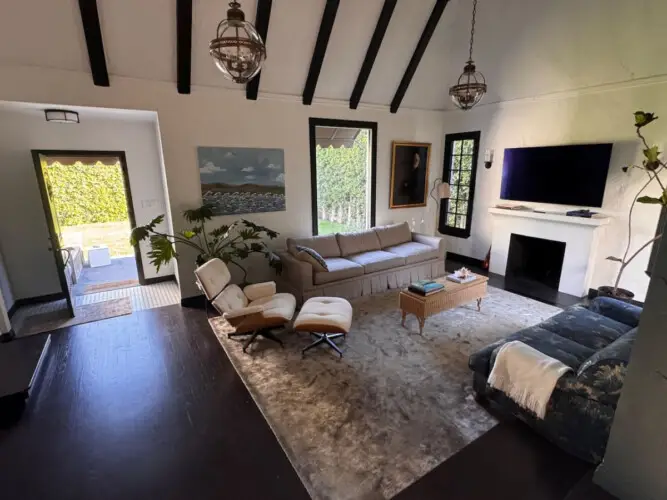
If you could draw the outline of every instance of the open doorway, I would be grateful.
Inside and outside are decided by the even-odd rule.
[[[313,235],[323,235],[367,229],[375,225],[376,157],[377,123],[367,122],[311,118],[310,123],[312,214],[313,226]]]
[[[129,243],[131,228],[136,225],[124,152],[56,151],[34,151],[37,175],[40,177],[48,199],[45,204],[46,214],[53,232],[52,237],[61,250],[63,272],[68,283],[68,290],[73,296],[78,296],[140,285],[144,282],[140,251]]]

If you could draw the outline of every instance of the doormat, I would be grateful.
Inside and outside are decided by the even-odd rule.
[[[34,315],[27,318],[18,330],[18,336],[23,337],[77,325],[106,319],[124,315],[128,315],[132,313],[132,306],[130,298],[124,297],[118,299],[114,299],[82,306],[76,307],[75,312],[76,316],[74,318],[68,317],[63,317],[64,311],[60,310]]]
[[[100,292],[139,286],[139,281],[135,279],[130,280],[125,280],[105,283],[86,285],[82,292],[79,294],[82,295],[96,293]]]

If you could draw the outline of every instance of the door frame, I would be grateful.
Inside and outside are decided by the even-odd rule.
[[[136,227],[136,220],[133,201],[130,184],[125,152],[121,151],[95,150],[50,150],[36,149],[31,151],[36,172],[43,206],[47,224],[51,238],[56,238],[53,220],[54,215],[51,211],[50,206],[46,197],[46,187],[41,166],[40,156],[65,156],[78,157],[101,156],[119,159],[123,178],[129,222],[132,228]],[[140,286],[146,283],[139,244],[137,243],[134,247],[135,259]],[[63,292],[67,294],[67,282],[64,273],[64,269],[60,268],[57,258],[54,252],[61,285]]]
[[[377,122],[338,119],[320,118],[310,117],[309,122],[310,164],[311,168],[311,200],[312,236],[318,235],[317,187],[316,134],[316,127],[320,126],[325,127],[354,128],[367,129],[371,131],[371,158],[370,193],[370,227],[375,227],[376,219],[376,190],[377,168],[377,156],[378,126]]]

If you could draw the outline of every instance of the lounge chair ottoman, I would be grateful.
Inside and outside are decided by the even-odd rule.
[[[314,342],[302,350],[303,354],[315,347],[322,344],[327,345],[336,351],[342,357],[342,352],[333,340],[346,336],[349,332],[351,326],[353,310],[351,305],[346,299],[335,297],[314,297],[305,302],[294,323],[294,331],[307,332],[317,338]]]

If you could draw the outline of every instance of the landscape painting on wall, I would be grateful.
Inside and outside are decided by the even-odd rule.
[[[214,206],[214,215],[230,215],[282,211],[286,211],[284,168],[284,150],[278,149],[211,147],[198,147],[198,160],[203,202]]]

